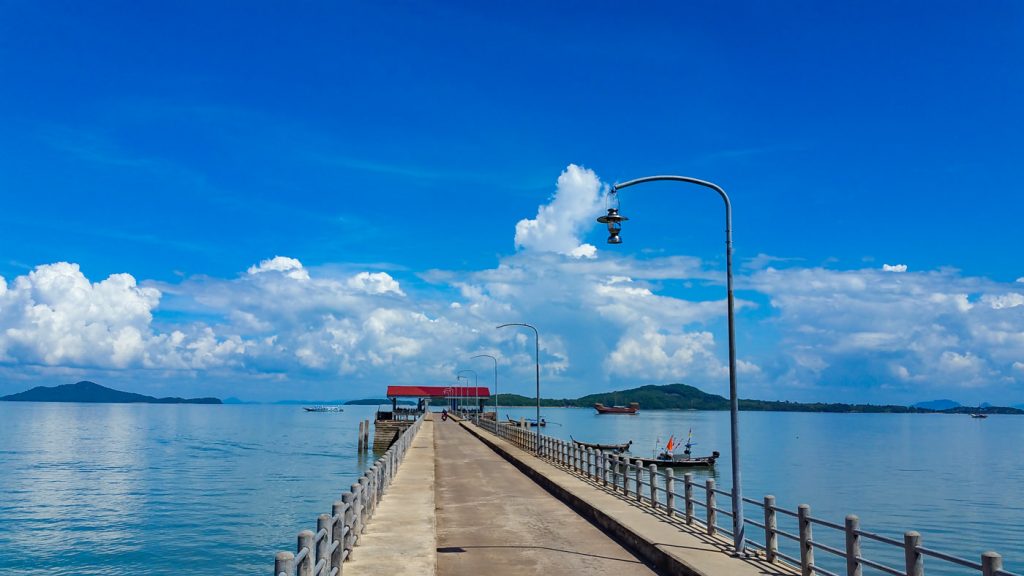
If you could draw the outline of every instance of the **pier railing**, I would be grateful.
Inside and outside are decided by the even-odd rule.
[[[925,558],[941,562],[937,569],[944,574],[962,574],[964,569],[982,576],[1022,576],[1003,569],[1002,556],[992,551],[981,554],[979,561],[973,561],[923,546],[921,534],[914,531],[905,532],[901,540],[861,529],[858,516],[848,515],[841,524],[812,516],[810,506],[802,504],[794,511],[776,506],[774,496],[767,495],[761,501],[743,497],[744,502],[761,510],[763,522],[746,517],[744,523],[763,536],[763,541],[746,537],[744,541],[770,563],[787,563],[799,570],[802,576],[863,576],[866,572],[900,576],[925,576]],[[710,536],[725,534],[732,538],[732,531],[718,523],[720,517],[732,518],[731,510],[718,506],[718,495],[731,502],[732,492],[717,487],[714,478],[706,478],[702,484],[695,481],[692,472],[677,477],[673,469],[652,464],[645,467],[640,461],[544,435],[538,437],[534,429],[476,418],[478,426],[559,467],[586,479],[595,485],[645,505],[650,512],[664,515],[699,529]],[[877,554],[875,558],[866,557],[865,547],[872,547]],[[723,539],[722,544],[731,547],[732,541]],[[823,530],[827,530],[830,537],[820,537]],[[891,567],[894,559],[900,566]]]
[[[422,416],[407,428],[391,446],[332,506],[331,512],[318,515],[316,530],[304,530],[298,533],[295,553],[284,551],[276,553],[274,565],[274,576],[331,576],[343,574],[343,562],[352,558],[353,550],[387,488],[391,483],[402,461],[423,421]]]

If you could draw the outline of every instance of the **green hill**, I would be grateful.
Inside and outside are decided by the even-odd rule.
[[[576,399],[541,399],[541,405],[547,407],[591,407],[596,403],[607,405],[627,405],[631,402],[638,402],[642,410],[729,410],[729,400],[719,395],[706,393],[695,387],[678,383],[665,385],[647,385],[631,389],[587,395]],[[844,403],[809,403],[739,399],[739,409],[745,411],[785,411],[808,412],[857,413],[958,413],[974,412],[979,410],[961,407],[942,410],[894,405],[850,404]],[[501,406],[534,406],[536,399],[514,394],[500,394]],[[1024,414],[1024,410],[1001,407],[987,407],[983,412],[1003,414]],[[487,404],[493,404],[493,395]]]
[[[182,403],[191,404],[221,404],[221,400],[214,398],[199,398],[187,399],[176,397],[157,398],[140,394],[121,391],[105,387],[89,381],[81,381],[74,384],[68,384],[51,387],[38,386],[27,391],[6,396],[0,397],[0,401],[68,402],[91,403],[143,403],[176,404]]]

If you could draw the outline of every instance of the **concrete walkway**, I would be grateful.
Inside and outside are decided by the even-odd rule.
[[[563,575],[603,575],[626,576],[656,574],[650,568],[592,524],[550,494],[454,421],[435,421],[436,476],[437,574],[444,576],[486,576],[540,574]],[[369,557],[369,552],[356,549]]]
[[[428,414],[396,474],[353,552],[351,561],[344,564],[344,575],[349,576],[429,576],[435,574],[437,541],[435,529],[435,475],[434,422]]]
[[[724,538],[708,536],[696,526],[688,526],[679,518],[670,518],[661,511],[654,511],[648,505],[637,503],[633,497],[626,498],[591,481],[586,480],[520,449],[508,442],[467,422],[460,425],[471,431],[475,440],[490,445],[492,461],[480,465],[493,466],[493,457],[500,453],[503,458],[500,462],[508,475],[520,480],[529,478],[560,498],[547,506],[556,505],[593,529],[583,518],[588,518],[622,541],[627,542],[662,573],[701,576],[792,576],[800,574],[798,570],[783,564],[770,564],[757,557],[739,558],[730,555],[730,541]],[[576,525],[566,525],[564,532],[572,542],[575,538]],[[441,519],[438,515],[439,545],[444,541]],[[521,509],[513,503],[509,512],[517,512]],[[489,475],[485,469],[486,479],[496,479],[497,475]],[[575,512],[570,510],[562,501],[571,503]],[[438,450],[439,463],[445,452]],[[438,487],[443,486],[439,472]],[[445,430],[450,427],[442,425],[437,429]],[[443,565],[440,553],[438,567]]]

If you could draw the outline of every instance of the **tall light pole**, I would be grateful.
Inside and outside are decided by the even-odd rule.
[[[713,183],[686,176],[664,175],[657,175],[632,180],[612,186],[609,195],[609,206],[606,215],[598,218],[598,222],[606,224],[610,234],[607,243],[614,244],[621,243],[620,233],[621,223],[628,219],[619,214],[617,192],[621,189],[643,183],[661,181],[675,181],[699,185],[713,190],[718,193],[724,202],[725,210],[726,260],[729,358],[731,444],[732,482],[732,522],[734,545],[737,554],[742,554],[745,548],[743,508],[739,452],[738,407],[736,372],[736,358],[732,261],[733,246],[732,239],[732,213],[731,202],[725,190]]]
[[[539,333],[535,327],[529,324],[523,323],[510,323],[497,326],[499,328],[510,326],[521,326],[529,328],[533,330],[535,334],[535,356],[536,378],[536,436],[535,451],[539,453],[541,442],[540,397],[540,381],[539,358]]]
[[[457,379],[456,402],[454,411],[457,413],[459,412],[459,404],[461,403],[464,391],[464,388],[461,383],[464,378],[466,381],[466,386],[468,386],[468,377],[457,375]]]
[[[494,379],[495,401],[495,421],[497,424],[498,418],[498,381],[497,360],[494,356],[486,354],[480,354],[470,358],[473,359],[484,357],[487,357],[493,360],[494,366]]]
[[[473,397],[475,398],[477,393],[475,389],[478,389],[478,383],[477,374],[474,370],[470,369],[464,369],[457,372],[460,374],[463,372],[471,372],[474,376],[474,390]],[[466,396],[469,397],[468,388],[468,377],[466,377],[467,385],[467,392]]]

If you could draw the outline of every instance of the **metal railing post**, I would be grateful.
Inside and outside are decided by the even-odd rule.
[[[921,541],[921,535],[915,531],[907,531],[904,535],[906,570],[906,576],[924,576],[924,570],[923,555],[918,551]]]
[[[812,534],[812,525],[810,519],[810,506],[806,504],[800,504],[798,508],[799,541],[800,545],[800,559],[802,576],[813,576],[814,572],[814,554]]]
[[[766,555],[766,559],[769,563],[773,563],[777,561],[778,542],[777,523],[777,515],[775,505],[775,499],[774,495],[766,495],[764,498],[764,514]]]
[[[674,470],[671,468],[665,468],[666,511],[670,518],[676,516],[675,501],[675,493],[674,495],[675,485]]]
[[[685,516],[686,525],[693,525],[694,515],[693,484],[693,477],[692,473],[684,473],[684,494]]]
[[[706,490],[707,534],[711,536],[715,535],[717,527],[716,494],[715,493],[715,480],[709,477],[706,481]]]
[[[860,561],[861,551],[861,543],[859,531],[859,519],[857,515],[846,515],[845,522],[845,548],[846,554],[847,576],[862,576],[863,572],[863,568]]]

